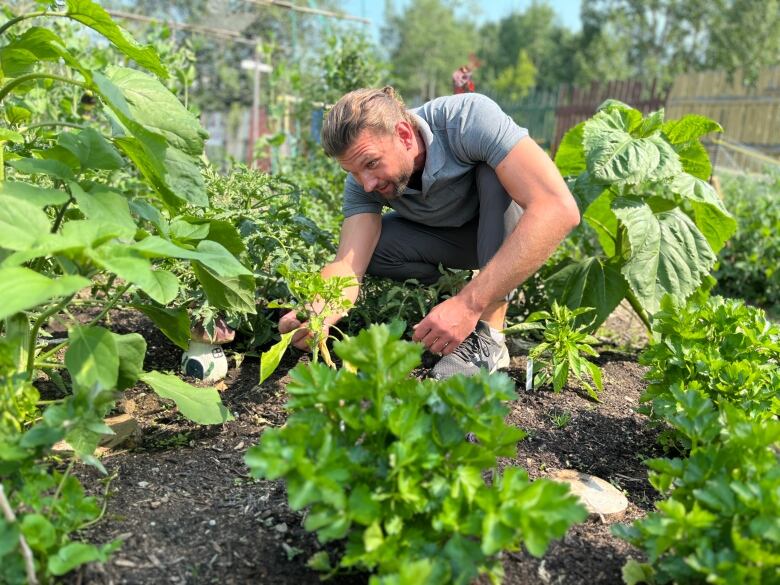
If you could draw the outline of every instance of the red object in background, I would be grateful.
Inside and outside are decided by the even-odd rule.
[[[453,93],[456,94],[474,92],[475,86],[472,77],[472,69],[468,66],[462,66],[455,70],[452,75]]]

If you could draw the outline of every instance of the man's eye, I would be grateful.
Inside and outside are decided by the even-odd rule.
[[[378,164],[378,160],[375,159],[368,162],[366,166],[370,169],[375,169]]]

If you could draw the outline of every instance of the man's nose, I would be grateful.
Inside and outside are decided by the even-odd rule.
[[[369,173],[363,173],[360,177],[360,181],[362,185],[365,192],[373,192],[379,181]]]

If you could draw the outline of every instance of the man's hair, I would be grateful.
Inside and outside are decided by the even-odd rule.
[[[413,127],[417,127],[412,116],[407,110],[402,100],[391,86],[386,86],[380,89],[372,88],[358,89],[346,94],[330,109],[325,118],[321,133],[322,146],[329,157],[335,158],[343,155],[362,131],[367,129],[378,134],[392,134],[398,121],[408,121]]]

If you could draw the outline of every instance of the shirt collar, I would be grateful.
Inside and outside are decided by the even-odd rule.
[[[445,158],[445,154],[439,143],[426,120],[412,112],[411,115],[413,116],[426,148],[426,156],[422,179],[422,193],[424,197],[428,191],[440,169],[444,166]]]

